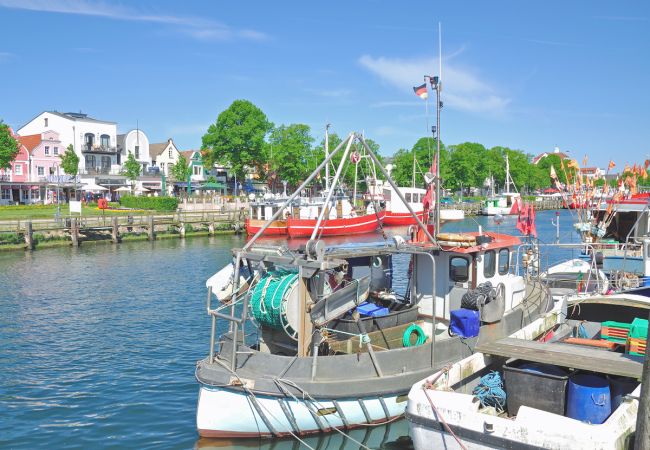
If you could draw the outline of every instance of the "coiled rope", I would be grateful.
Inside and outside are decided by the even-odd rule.
[[[481,378],[478,386],[474,388],[472,393],[479,399],[482,406],[490,406],[494,407],[501,412],[503,411],[506,403],[506,393],[503,387],[503,382],[499,373],[495,371],[492,371]]]
[[[423,344],[426,340],[426,335],[422,329],[417,324],[413,323],[404,331],[402,342],[404,347],[418,346]],[[413,333],[417,333],[417,339],[415,343],[411,344],[410,338]]]

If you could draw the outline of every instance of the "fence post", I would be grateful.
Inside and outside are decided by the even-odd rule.
[[[27,248],[27,249],[31,250],[34,249],[33,232],[32,223],[31,221],[27,221],[25,225],[25,232],[24,237]]]
[[[119,232],[118,221],[118,217],[113,217],[112,220],[113,221],[112,228],[112,242],[114,243],[118,243],[119,241]]]
[[[149,219],[148,236],[150,241],[154,241],[155,239],[154,220],[154,216],[150,214]]]
[[[70,231],[72,243],[75,247],[79,246],[79,232],[77,218],[75,217],[76,218],[72,218]]]

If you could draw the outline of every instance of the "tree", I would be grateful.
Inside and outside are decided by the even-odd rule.
[[[478,143],[465,142],[450,147],[450,155],[449,159],[450,165],[450,178],[444,186],[448,188],[457,189],[462,185],[464,188],[469,187],[482,187],[484,182],[488,175],[485,161],[487,156],[487,151],[484,146]],[[505,160],[501,163],[505,165]]]
[[[180,155],[177,163],[172,165],[170,171],[170,175],[175,181],[180,182],[185,182],[191,176],[192,170],[188,163],[187,159],[182,155]]]
[[[396,153],[393,159],[393,171],[391,175],[399,186],[412,186],[413,182],[413,158],[414,152],[416,157],[415,180],[416,187],[424,187],[424,179],[423,174],[429,172],[432,166],[432,162],[437,150],[437,143],[435,139],[431,137],[424,137],[419,139],[413,146],[411,150],[401,149]],[[448,162],[449,154],[443,142],[440,142],[440,157],[441,161],[440,170],[440,174],[442,181],[442,186],[448,187],[446,181],[449,180],[451,175]]]
[[[141,172],[141,166],[139,162],[135,158],[134,153],[129,152],[127,160],[124,164],[124,172],[126,176],[131,182],[132,193],[135,188],[135,182],[139,176]]]
[[[0,169],[7,169],[11,168],[11,163],[16,157],[20,149],[20,145],[17,140],[13,137],[8,125],[4,124],[0,119]]]
[[[290,186],[297,186],[299,182],[307,176],[307,158],[311,150],[311,146],[314,140],[310,133],[310,126],[302,124],[292,124],[287,126],[283,125],[276,128],[271,132],[265,153],[269,162],[269,169],[273,177],[279,177],[279,180],[287,181]]]
[[[253,167],[261,172],[263,168],[264,157],[264,139],[273,126],[262,111],[252,103],[246,100],[235,100],[227,109],[220,113],[215,123],[209,126],[207,132],[202,138],[202,149],[207,151],[209,166],[217,162],[228,164],[240,179],[244,179],[245,171],[245,166]]]
[[[77,194],[77,176],[79,168],[79,158],[74,149],[72,144],[70,144],[62,155],[60,155],[61,163],[60,165],[64,172],[66,174],[74,177],[75,195],[75,199]]]

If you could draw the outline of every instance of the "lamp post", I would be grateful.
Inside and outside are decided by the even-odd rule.
[[[59,165],[55,164],[56,169],[57,185],[56,183],[57,189],[56,193],[57,199],[57,210],[55,216],[55,218],[57,222],[59,221],[61,216],[60,209],[60,184],[59,169]]]

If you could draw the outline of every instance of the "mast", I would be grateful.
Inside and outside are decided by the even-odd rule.
[[[439,23],[439,68],[439,78],[436,84],[436,122],[437,138],[436,161],[437,161],[435,173],[436,187],[435,219],[435,234],[440,233],[440,168],[441,164],[440,157],[440,112],[441,106],[440,95],[442,80],[442,56],[441,33],[441,24]]]
[[[329,155],[329,151],[328,144],[329,146],[328,130],[331,125],[331,124],[327,123],[325,127],[325,159],[327,159]],[[328,163],[325,167],[325,187],[326,191],[329,191],[329,165]]]

